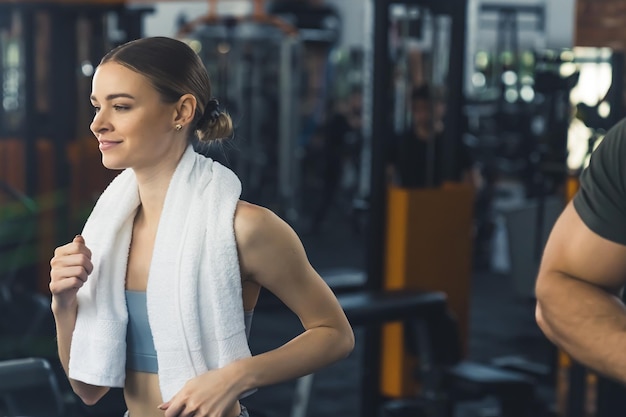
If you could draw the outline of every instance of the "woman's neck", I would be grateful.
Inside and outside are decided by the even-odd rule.
[[[143,219],[148,224],[158,224],[162,212],[167,191],[167,186],[143,186],[139,185],[139,195],[141,203],[139,207],[139,213]]]
[[[149,224],[158,224],[159,219],[163,208],[170,182],[182,155],[182,152],[179,157],[168,160],[162,160],[159,164],[143,170],[135,170],[138,185],[139,197],[141,204],[139,209],[145,221]]]

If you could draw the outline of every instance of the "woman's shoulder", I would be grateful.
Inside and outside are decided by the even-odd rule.
[[[258,226],[260,223],[269,220],[266,218],[276,216],[272,211],[265,207],[242,200],[238,200],[235,213],[235,224],[246,228]]]
[[[250,243],[268,233],[276,226],[278,216],[268,208],[242,200],[239,200],[235,211],[234,226],[237,241],[241,243]]]
[[[234,229],[237,242],[240,250],[258,247],[283,238],[295,237],[295,233],[289,225],[275,213],[271,210],[265,207],[248,202],[240,200],[237,205],[234,220]]]
[[[270,277],[276,277],[280,275],[272,272],[277,265],[277,259],[281,260],[280,264],[289,264],[290,260],[305,261],[306,257],[301,243],[297,235],[290,225],[268,208],[246,202],[240,201],[235,212],[234,225],[235,236],[242,274],[252,278],[262,285],[266,286]]]

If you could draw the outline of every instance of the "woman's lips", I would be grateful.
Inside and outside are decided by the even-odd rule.
[[[99,149],[102,151],[108,150],[120,144],[122,142],[108,141],[99,141]]]

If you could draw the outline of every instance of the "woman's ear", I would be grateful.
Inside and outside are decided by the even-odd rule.
[[[179,124],[186,127],[192,123],[195,113],[197,102],[195,96],[191,94],[184,94],[180,98],[176,104],[175,108],[174,119],[173,124]]]

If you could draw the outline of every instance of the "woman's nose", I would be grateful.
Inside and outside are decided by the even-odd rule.
[[[101,111],[96,112],[90,125],[90,130],[96,135],[110,129],[109,124],[107,120],[105,111],[99,110]]]

